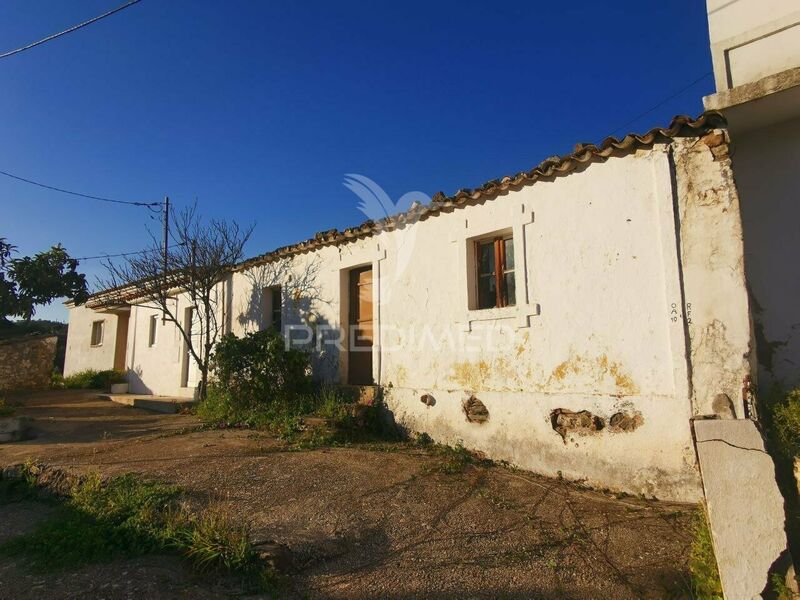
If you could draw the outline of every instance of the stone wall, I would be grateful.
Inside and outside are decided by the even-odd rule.
[[[43,389],[49,387],[56,357],[58,336],[35,336],[0,340],[0,390],[23,389]]]

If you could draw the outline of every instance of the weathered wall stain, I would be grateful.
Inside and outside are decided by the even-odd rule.
[[[489,378],[491,374],[491,369],[489,363],[483,359],[476,362],[467,361],[455,363],[452,368],[451,379],[459,384],[464,390],[476,390],[485,388],[485,383]]]
[[[619,362],[611,361],[603,354],[594,359],[581,355],[575,355],[555,367],[550,376],[548,382],[556,387],[563,387],[564,383],[568,382],[570,377],[580,375],[588,376],[597,383],[599,388],[608,381],[612,381],[618,395],[636,395],[639,391],[638,387]]]

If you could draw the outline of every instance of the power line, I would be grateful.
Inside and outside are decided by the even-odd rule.
[[[92,256],[80,257],[74,259],[79,261],[99,259],[123,257],[128,256],[145,254],[150,253],[160,253],[164,250],[160,249],[151,249],[129,252],[120,253],[114,254],[104,254]],[[181,244],[169,246],[171,248],[175,248]]]
[[[97,196],[72,191],[31,180],[5,171],[0,170],[0,174],[4,175],[10,178],[20,181],[43,188],[71,195],[90,199],[112,203],[136,206],[150,207],[161,206],[161,202],[144,202],[126,201]]]
[[[98,16],[78,24],[67,29],[26,45],[4,53],[0,54],[0,59],[6,58],[30,49],[87,26],[123,10],[139,2],[141,0],[132,0],[118,7]]]
[[[602,139],[605,139],[613,135],[620,130],[627,127],[665,104],[671,100],[682,94],[709,76],[713,74],[713,72],[709,71],[685,86],[678,91],[663,100],[615,129]]]

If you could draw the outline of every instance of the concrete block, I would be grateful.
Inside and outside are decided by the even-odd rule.
[[[712,537],[725,598],[745,600],[762,597],[762,592],[767,588],[771,569],[789,568],[790,563],[785,528],[784,500],[777,486],[773,461],[766,451],[762,437],[754,422],[747,420],[714,419],[693,421],[698,455],[709,517]]]
[[[133,407],[155,412],[170,414],[178,413],[183,408],[188,408],[196,403],[192,400],[188,399],[166,398],[158,398],[138,397],[133,400]]]
[[[0,419],[0,443],[5,443],[19,441],[25,439],[29,425],[29,420],[25,417],[4,417]]]

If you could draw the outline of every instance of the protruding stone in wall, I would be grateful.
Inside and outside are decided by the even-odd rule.
[[[633,431],[643,424],[644,420],[641,414],[637,412],[630,412],[620,411],[611,416],[609,420],[609,429],[613,432],[629,432]]]
[[[551,421],[554,430],[561,435],[565,444],[567,435],[572,434],[586,435],[601,431],[605,426],[605,422],[603,418],[594,415],[590,412],[586,410],[575,412],[564,409],[556,409],[551,412]]]
[[[428,394],[424,394],[420,397],[420,401],[428,407],[434,406],[436,402],[435,398],[432,395]]]
[[[489,420],[489,412],[485,405],[476,397],[472,395],[464,402],[463,407],[465,413],[468,421],[472,423],[483,423]]]
[[[729,150],[728,141],[726,136],[726,132],[722,130],[718,130],[707,134],[702,139],[703,143],[709,147],[713,155],[715,160],[718,160],[727,157],[729,154]]]
[[[715,397],[712,403],[712,409],[714,414],[724,419],[734,419],[736,418],[734,406],[729,396],[724,393],[718,393]]]

